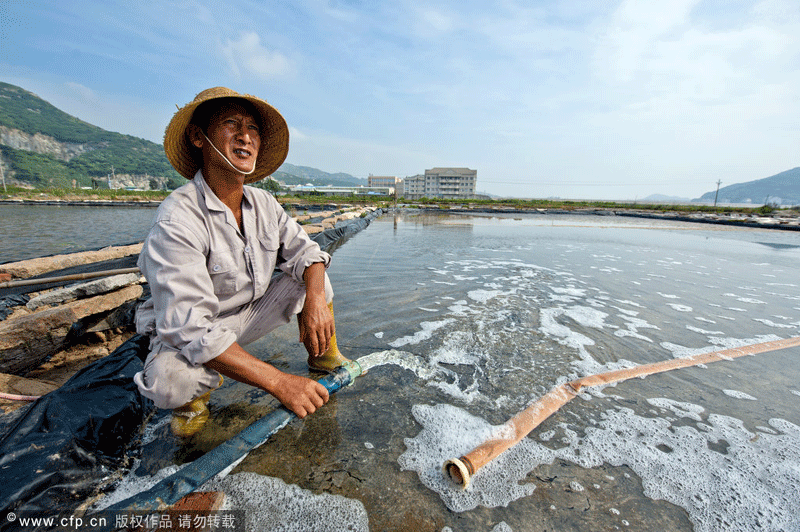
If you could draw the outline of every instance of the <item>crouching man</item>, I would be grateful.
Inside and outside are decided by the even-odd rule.
[[[173,409],[172,430],[177,436],[191,436],[201,429],[210,414],[207,407],[211,391],[221,385],[223,375],[267,391],[302,419],[328,401],[328,391],[315,380],[285,373],[248,353],[243,347],[297,316],[300,338],[307,350],[309,367],[327,372],[347,361],[337,348],[332,303],[333,292],[326,271],[331,257],[320,249],[267,191],[244,185],[260,180],[275,172],[287,157],[289,134],[285,120],[278,111],[262,99],[219,87],[202,91],[193,101],[177,111],[165,131],[164,148],[171,165],[190,182],[172,192],[160,205],[137,263],[150,285],[151,297],[137,309],[137,332],[151,337],[150,350],[143,369],[133,377],[141,392],[161,408]],[[272,279],[276,266],[283,272]]]

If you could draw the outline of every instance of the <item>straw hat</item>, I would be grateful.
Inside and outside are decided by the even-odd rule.
[[[249,102],[259,111],[262,125],[261,142],[254,173],[245,176],[245,183],[252,183],[260,180],[276,171],[287,157],[289,144],[289,131],[285,120],[279,112],[264,100],[247,94],[240,94],[230,89],[222,87],[215,87],[200,92],[191,103],[187,104],[176,112],[165,130],[164,147],[167,158],[175,169],[187,179],[193,179],[198,169],[202,168],[202,160],[194,146],[190,143],[186,130],[197,107],[207,101],[220,98],[239,98]]]

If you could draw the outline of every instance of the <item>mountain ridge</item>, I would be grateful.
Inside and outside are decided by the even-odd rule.
[[[175,188],[186,182],[168,162],[162,145],[141,138],[105,130],[69,115],[33,93],[15,85],[0,82],[0,160],[6,181],[23,186],[64,188],[106,186],[152,189]],[[311,183],[318,185],[329,184],[347,186],[366,184],[366,180],[357,178],[345,173],[329,173],[315,168],[284,163],[272,177],[287,184]]]

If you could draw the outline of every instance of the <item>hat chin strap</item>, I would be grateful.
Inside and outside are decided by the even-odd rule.
[[[229,165],[232,169],[244,175],[251,175],[255,171],[256,167],[257,160],[254,162],[253,167],[250,171],[244,172],[235,167],[231,162],[213,143],[206,135],[204,132],[203,135],[212,147]]]

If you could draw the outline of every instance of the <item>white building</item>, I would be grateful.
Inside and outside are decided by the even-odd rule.
[[[368,187],[383,187],[396,188],[397,184],[401,181],[398,177],[394,176],[374,176],[370,174],[368,177]]]
[[[404,180],[402,194],[398,194],[407,199],[433,198],[450,199],[469,199],[474,198],[478,171],[467,168],[447,168],[437,167],[426,171],[425,174],[408,177]]]

